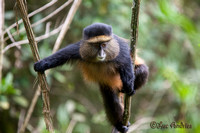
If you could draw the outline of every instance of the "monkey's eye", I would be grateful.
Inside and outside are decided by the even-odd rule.
[[[106,47],[106,44],[104,43],[100,45],[104,48]]]

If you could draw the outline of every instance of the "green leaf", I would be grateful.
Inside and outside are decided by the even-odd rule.
[[[24,107],[27,107],[28,106],[28,102],[24,97],[20,96],[14,96],[13,99],[16,103]]]
[[[12,84],[13,79],[13,75],[10,73],[8,73],[5,78],[5,84]]]
[[[74,131],[74,132],[81,133],[85,133],[90,132],[90,127],[87,125],[83,123],[78,123],[75,128]]]
[[[7,97],[5,96],[0,95],[0,108],[7,109],[9,109],[10,104],[9,103]]]
[[[66,106],[63,104],[59,106],[57,112],[57,119],[61,125],[63,123],[68,123],[69,121],[69,114],[66,110]]]
[[[80,122],[84,122],[86,119],[84,115],[80,113],[74,113],[72,117],[73,119]]]
[[[13,86],[13,75],[10,73],[8,73],[4,79],[3,77],[0,87],[0,94],[17,94],[17,92]]]

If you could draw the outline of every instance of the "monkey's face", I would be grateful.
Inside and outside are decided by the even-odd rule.
[[[99,42],[101,43],[90,44],[93,45],[98,45],[96,47],[99,49],[97,53],[96,60],[99,61],[104,61],[106,58],[106,54],[105,49],[106,51],[106,47],[108,44],[108,42],[101,42],[103,43]]]
[[[86,41],[83,42],[80,48],[80,54],[83,59],[90,62],[100,62],[109,61],[115,58],[119,53],[119,47],[118,43],[116,43],[114,39],[112,39],[108,41],[104,41],[94,42],[90,43]]]

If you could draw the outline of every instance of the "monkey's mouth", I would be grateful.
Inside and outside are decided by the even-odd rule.
[[[97,56],[97,60],[100,61],[104,61],[106,57],[107,56]]]

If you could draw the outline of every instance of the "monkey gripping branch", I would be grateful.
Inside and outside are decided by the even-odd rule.
[[[33,31],[31,27],[30,20],[29,21],[27,10],[23,0],[17,0],[17,5],[20,11],[20,14],[23,20],[23,21],[26,31],[29,42],[34,58],[34,60],[35,62],[40,60],[40,59],[39,55],[36,40],[35,42],[35,37]],[[50,113],[50,109],[49,92],[49,88],[46,79],[45,74],[38,73],[39,81],[40,85],[42,89],[43,107],[44,120],[45,120],[47,130],[49,130],[51,132],[55,131],[54,130],[52,121]]]

